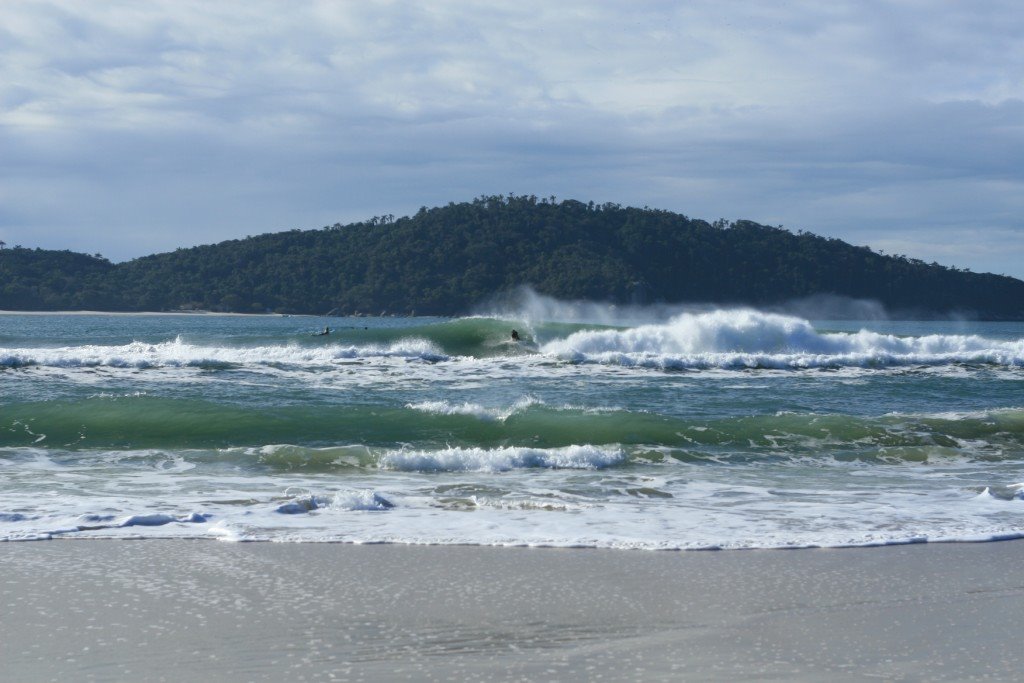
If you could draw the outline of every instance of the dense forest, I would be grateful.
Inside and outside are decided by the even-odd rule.
[[[499,293],[524,285],[556,298],[645,303],[666,302],[766,305],[822,294],[876,300],[891,310],[919,315],[955,314],[988,319],[1024,319],[1024,282],[1005,276],[979,274],[901,256],[890,256],[840,241],[745,221],[711,223],[667,211],[528,196],[493,196],[431,209],[423,208],[411,217],[385,216],[354,224],[267,234],[139,258],[119,264],[85,254],[17,248],[0,250],[0,309],[146,311],[201,309],[233,312],[459,314]]]

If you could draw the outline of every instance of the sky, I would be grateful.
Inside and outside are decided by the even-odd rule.
[[[828,236],[931,262],[1024,278],[1024,8],[1018,0],[965,2],[936,0],[791,2],[517,0],[513,2],[451,1],[41,1],[4,0],[0,12],[0,240],[15,245],[100,253],[113,261],[268,232],[319,227],[507,193],[665,209],[708,220],[745,219]]]

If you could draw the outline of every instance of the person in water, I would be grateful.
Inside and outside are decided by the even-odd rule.
[[[314,337],[315,336],[322,336],[329,335],[330,331],[330,327],[325,327],[322,332],[315,333]]]
[[[513,341],[520,341],[520,337],[518,332],[514,328],[511,332],[511,337]]]

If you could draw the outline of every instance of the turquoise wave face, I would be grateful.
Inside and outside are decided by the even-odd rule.
[[[203,401],[137,397],[96,397],[76,402],[38,402],[6,406],[0,427],[0,446],[70,450],[93,449],[204,448],[254,447],[287,443],[310,458],[311,466],[324,460],[323,447],[371,447],[376,450],[414,445],[420,449],[520,447],[547,449],[580,445],[621,446],[644,460],[722,458],[802,459],[810,457],[887,460],[926,460],[931,457],[1013,458],[1024,448],[1024,409],[1008,409],[961,415],[886,415],[875,417],[790,413],[701,420],[625,410],[551,406],[530,399],[498,410],[468,403],[431,401],[397,407],[367,406],[289,406],[258,410]],[[302,458],[293,454],[287,462],[298,466]]]

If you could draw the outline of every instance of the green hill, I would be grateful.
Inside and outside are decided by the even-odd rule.
[[[1010,277],[974,273],[902,257],[887,256],[837,240],[742,221],[714,224],[665,211],[520,196],[497,196],[420,211],[409,218],[378,217],[362,223],[269,234],[150,256],[115,265],[91,256],[17,248],[0,251],[0,309],[173,310],[187,308],[248,312],[338,313],[460,314],[498,293],[524,285],[556,298],[625,302],[685,302],[768,305],[821,294],[876,300],[891,310],[927,314],[955,314],[988,319],[1024,319],[1024,282]]]
[[[105,258],[66,251],[16,248],[0,250],[0,310],[34,310],[77,309],[84,310],[108,308],[111,304],[107,278],[116,267]]]

